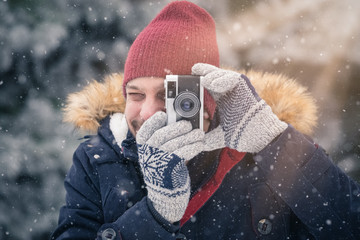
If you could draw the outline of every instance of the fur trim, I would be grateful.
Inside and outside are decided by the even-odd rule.
[[[309,135],[313,133],[314,128],[317,124],[317,107],[315,103],[315,100],[310,94],[306,88],[298,83],[294,80],[282,75],[263,72],[250,71],[245,74],[250,80],[260,97],[265,100],[267,104],[271,107],[273,112],[277,115],[279,119],[291,125],[296,129],[304,134]]]
[[[296,129],[304,134],[311,135],[314,127],[316,126],[317,120],[315,100],[310,95],[306,88],[302,86],[294,80],[282,75],[252,71],[248,71],[246,74],[254,86],[260,97],[266,101],[276,115],[282,120],[290,124]],[[125,108],[125,100],[122,93],[122,86],[123,74],[112,74],[105,78],[105,82],[101,83],[94,81],[81,91],[77,93],[70,94],[67,99],[67,103],[64,109],[64,121],[71,123],[81,130],[93,133],[97,131],[100,121],[107,116],[118,112],[123,113]]]
[[[67,99],[67,103],[64,109],[64,122],[68,122],[73,124],[81,130],[87,131],[95,133],[100,125],[100,121],[108,115],[118,112],[124,112],[125,106],[125,100],[122,93],[122,84],[123,74],[113,74],[106,77],[103,84],[96,81],[94,81],[87,86],[81,91],[77,93],[70,94]]]

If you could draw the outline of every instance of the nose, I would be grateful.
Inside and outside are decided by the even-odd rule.
[[[165,105],[164,107],[164,102],[160,101],[156,99],[148,98],[146,98],[141,107],[140,115],[141,119],[142,119],[145,121],[149,118],[154,114],[159,111],[164,111]]]

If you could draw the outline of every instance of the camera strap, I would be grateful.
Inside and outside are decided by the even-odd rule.
[[[239,152],[235,150],[228,148],[224,148],[220,155],[220,161],[217,170],[213,176],[190,200],[184,215],[180,221],[181,226],[187,222],[209,199],[217,190],[220,186],[227,173],[239,162],[243,159],[246,154],[245,152]]]

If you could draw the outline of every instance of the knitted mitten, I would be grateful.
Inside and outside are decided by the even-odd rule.
[[[203,148],[204,133],[199,129],[192,130],[191,122],[185,121],[180,121],[165,127],[167,119],[166,113],[162,112],[157,112],[143,124],[136,136],[139,160],[144,179],[147,189],[149,198],[157,212],[170,222],[175,222],[181,219],[187,207],[190,195],[190,177],[184,161],[189,160],[201,152]]]
[[[240,152],[258,153],[262,149],[287,128],[287,124],[279,119],[272,111],[265,101],[260,98],[246,76],[232,71],[220,69],[214,66],[208,64],[198,63],[193,66],[191,74],[204,76],[202,84],[211,94],[215,100],[218,106],[220,117],[220,125],[212,135],[206,134],[212,138],[205,140],[210,143],[221,138],[224,140],[224,145],[230,148],[235,149]]]

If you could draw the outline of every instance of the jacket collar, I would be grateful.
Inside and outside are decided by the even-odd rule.
[[[109,117],[108,124],[108,129],[110,130],[112,137],[113,141],[112,139],[113,144],[115,143],[117,149],[119,149],[120,154],[121,154],[128,160],[132,161],[136,161],[138,160],[137,149],[136,139],[134,137],[128,129],[127,123],[126,120],[125,115],[121,113],[114,113]]]
[[[138,161],[137,147],[136,140],[130,131],[128,131],[126,139],[122,141],[121,146],[123,153],[124,157],[129,160],[132,161]]]

